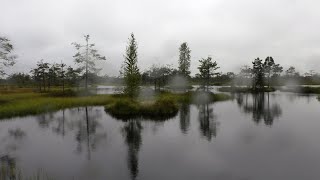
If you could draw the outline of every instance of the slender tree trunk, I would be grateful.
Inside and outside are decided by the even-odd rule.
[[[62,81],[63,92],[64,94],[64,77]]]
[[[270,73],[268,76],[268,88],[270,88]]]
[[[63,115],[62,119],[63,123],[62,124],[62,133],[64,138],[65,134],[65,111],[63,108]]]
[[[47,91],[50,91],[51,84],[50,79],[46,80],[48,81],[47,84]]]
[[[87,148],[88,152],[88,160],[92,159],[91,158],[90,142],[90,131],[89,122],[88,111],[87,107],[85,107],[86,115],[86,123],[87,127],[86,125],[87,135],[87,146],[88,150]]]
[[[44,93],[46,91],[45,84],[45,77],[43,75],[43,81],[42,79],[43,83]]]
[[[85,77],[85,89],[87,92],[88,88],[88,55],[89,47],[88,40],[86,40],[86,59],[85,72],[86,70]]]

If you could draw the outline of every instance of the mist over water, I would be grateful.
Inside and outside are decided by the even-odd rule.
[[[147,100],[153,101],[155,98],[155,90],[150,87],[142,87],[139,92],[138,99],[142,101]]]
[[[172,77],[169,81],[168,86],[173,89],[177,90],[181,90],[179,91],[186,89],[188,85],[188,81],[187,81],[186,77],[180,75],[176,75]]]

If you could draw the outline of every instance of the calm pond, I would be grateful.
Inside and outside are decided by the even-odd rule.
[[[320,180],[320,103],[314,95],[304,96],[296,94],[275,92],[270,94],[258,95],[236,94],[234,100],[199,106],[193,105],[183,105],[176,117],[164,121],[138,120],[121,121],[113,118],[105,112],[103,107],[88,107],[67,109],[52,113],[8,119],[0,121],[0,167],[8,166],[17,169],[26,177],[31,176],[40,170],[46,173],[50,177],[61,180],[82,179],[119,179],[162,180],[167,179],[182,180],[192,180],[196,179],[207,180],[217,179],[222,180],[300,180],[304,179],[313,180]]]

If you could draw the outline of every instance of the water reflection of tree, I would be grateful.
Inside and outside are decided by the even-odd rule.
[[[215,116],[213,112],[213,108],[208,104],[200,104],[199,106],[198,104],[199,113],[198,117],[200,125],[200,131],[203,137],[204,136],[209,141],[211,141],[212,137],[216,137],[217,133],[217,129],[218,123],[215,119]]]
[[[58,117],[57,120],[58,125],[57,126],[52,128],[54,132],[58,133],[56,134],[61,134],[64,138],[65,134],[65,111],[63,108],[62,113],[62,117]]]
[[[82,108],[76,108],[67,110],[67,114],[65,110],[54,113],[44,114],[37,116],[38,125],[42,128],[47,128],[51,127],[53,132],[64,137],[67,132],[75,131],[75,138],[77,145],[76,151],[79,153],[86,151],[89,159],[91,158],[91,151],[95,149],[97,145],[101,140],[106,138],[106,133],[97,131],[97,128],[101,127],[101,126],[98,120],[102,118],[102,113],[98,111],[91,113],[93,111],[93,107],[86,107]]]
[[[240,93],[236,95],[236,99],[238,104],[242,109],[245,113],[251,113],[252,115],[253,121],[259,124],[261,120],[264,120],[265,125],[269,125],[270,126],[272,125],[275,118],[279,118],[281,116],[282,112],[280,105],[276,103],[271,103],[270,100],[270,94],[268,93],[259,93],[253,94],[251,95],[252,99],[252,103],[249,102],[249,94],[246,94]]]
[[[82,110],[84,110],[84,115],[85,115],[83,120],[81,119],[76,122],[76,130],[77,128],[76,135],[76,141],[78,142],[77,151],[77,152],[81,153],[82,152],[84,147],[86,147],[87,154],[89,160],[91,157],[91,150],[95,150],[95,149],[97,145],[101,140],[106,138],[106,133],[97,133],[97,129],[100,125],[97,119],[101,118],[101,113],[96,112],[89,115],[88,108],[89,107],[86,107]]]
[[[47,128],[51,125],[50,124],[54,119],[54,114],[52,113],[45,113],[38,115],[36,118],[40,127],[43,128]]]
[[[1,145],[5,148],[0,150],[0,180],[11,180],[20,179],[19,177],[19,173],[17,167],[16,159],[14,155],[14,153],[18,148],[19,150],[19,146],[23,141],[26,136],[26,132],[24,131],[20,128],[15,128],[13,129],[8,129],[8,136],[5,136],[1,141]]]
[[[132,180],[133,179],[137,179],[136,178],[139,172],[139,168],[138,163],[139,163],[138,159],[138,155],[142,142],[142,138],[141,134],[142,128],[141,122],[138,120],[128,120],[122,129],[123,134],[125,138],[125,141],[128,147],[128,155],[127,159],[128,163],[128,167],[130,171]]]
[[[182,104],[180,108],[180,128],[182,132],[182,133],[186,134],[190,126],[190,105],[188,104]]]

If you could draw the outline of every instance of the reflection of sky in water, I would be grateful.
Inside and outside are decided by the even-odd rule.
[[[264,95],[258,95],[234,94],[234,100],[208,105],[182,105],[177,117],[164,121],[135,120],[123,121],[114,119],[105,113],[103,107],[74,108],[58,112],[0,121],[0,154],[1,166],[14,166],[22,170],[23,174],[31,175],[39,169],[43,169],[47,174],[58,179],[179,179],[260,179],[264,180],[275,179],[318,179],[320,163],[320,145],[319,141],[320,131],[319,113],[320,103],[315,96],[301,96],[294,94],[277,92]]]

